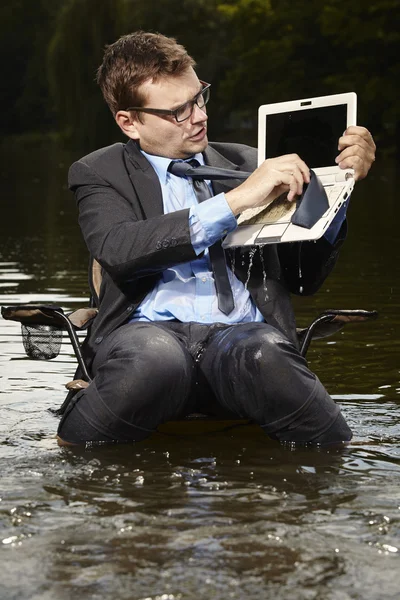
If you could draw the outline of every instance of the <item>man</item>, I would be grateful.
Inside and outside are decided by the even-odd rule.
[[[102,266],[102,281],[98,304],[99,312],[83,347],[94,381],[74,396],[63,416],[58,430],[59,444],[74,444],[89,441],[140,441],[152,433],[159,424],[194,412],[253,419],[273,438],[283,442],[326,444],[350,441],[351,432],[335,403],[299,354],[290,292],[309,294],[317,290],[333,266],[347,230],[342,215],[327,236],[315,243],[267,245],[254,255],[241,248],[221,262],[220,239],[237,226],[235,217],[246,209],[267,204],[285,191],[293,201],[309,180],[308,166],[295,154],[268,160],[256,169],[256,150],[238,144],[208,143],[206,106],[210,85],[197,79],[193,60],[175,40],[158,34],[137,32],[120,39],[107,48],[98,73],[98,83],[119,127],[130,141],[96,151],[76,163],[70,168],[69,183],[77,198],[80,226],[90,254]],[[369,132],[361,127],[350,127],[340,139],[338,162],[342,168],[353,168],[357,179],[365,177],[374,159],[375,145]],[[176,165],[194,158],[201,164],[253,172],[247,180],[214,181],[198,204],[199,192],[190,177],[175,172]]]

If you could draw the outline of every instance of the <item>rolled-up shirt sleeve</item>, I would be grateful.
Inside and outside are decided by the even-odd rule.
[[[189,221],[190,233],[192,245],[197,255],[232,231],[237,228],[237,221],[232,211],[229,206],[224,193],[221,193],[190,208],[189,217]]]

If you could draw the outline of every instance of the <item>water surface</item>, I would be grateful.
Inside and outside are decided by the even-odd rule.
[[[70,346],[66,341],[58,358],[49,362],[31,361],[24,356],[18,324],[0,320],[0,548],[1,554],[0,597],[6,599],[100,599],[112,596],[121,600],[165,600],[249,598],[348,600],[396,599],[400,597],[400,406],[398,225],[400,212],[396,191],[399,183],[395,164],[376,165],[368,180],[357,185],[349,211],[350,232],[335,270],[316,297],[294,299],[299,323],[304,324],[325,308],[376,308],[381,315],[377,322],[349,327],[336,336],[313,344],[308,354],[310,364],[340,405],[355,434],[351,445],[342,452],[283,448],[268,439],[255,426],[203,432],[194,424],[186,431],[174,428],[138,445],[105,446],[74,450],[59,449],[54,438],[58,420],[48,409],[62,404],[64,384],[73,377],[75,365]],[[73,196],[65,189],[66,169],[74,157],[54,147],[10,147],[2,161],[3,217],[0,223],[0,304],[30,301],[54,302],[68,309],[85,304],[88,296],[86,276],[87,254],[77,226]]]

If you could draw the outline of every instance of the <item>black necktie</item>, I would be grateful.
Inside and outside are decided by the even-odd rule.
[[[206,179],[210,180],[217,179],[221,180],[226,179],[239,179],[243,180],[248,178],[251,174],[251,172],[215,167],[207,165],[201,165],[195,158],[187,162],[180,162],[172,161],[168,169],[169,171],[178,176],[188,176],[195,180],[202,180]]]
[[[213,272],[215,285],[217,293],[219,310],[227,315],[231,313],[234,307],[234,301],[226,264],[224,251],[220,240],[208,248]],[[196,177],[202,177],[198,179],[193,178],[193,187],[198,201],[201,202],[211,197],[212,195],[207,184],[205,183],[204,178],[210,178],[209,175],[208,167],[200,167],[198,160],[193,159],[188,162],[180,162],[172,161],[169,166],[168,170],[172,173],[179,176],[192,176],[193,170],[202,169],[202,173],[196,173]],[[229,178],[236,176],[236,170],[229,172]],[[250,174],[246,173],[246,177]],[[214,168],[210,167],[211,171]]]

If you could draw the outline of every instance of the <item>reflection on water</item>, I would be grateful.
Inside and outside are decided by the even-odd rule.
[[[54,437],[58,419],[47,410],[62,403],[64,384],[73,377],[74,361],[67,341],[57,359],[46,362],[28,361],[23,352],[18,323],[0,321],[0,498],[1,598],[103,598],[163,600],[249,598],[359,600],[399,598],[400,514],[400,475],[399,276],[397,230],[400,209],[394,192],[396,169],[376,167],[368,182],[357,186],[350,208],[350,234],[333,275],[316,297],[295,299],[299,323],[304,323],[321,310],[329,307],[378,309],[381,318],[374,323],[354,326],[327,340],[315,343],[309,352],[309,362],[342,408],[355,434],[352,444],[344,451],[287,450],[268,440],[255,426],[202,433],[193,424],[190,430],[169,430],[141,444],[71,450],[57,448]],[[55,148],[27,148],[23,153],[10,150],[2,184],[5,191],[0,229],[0,304],[31,301],[54,302],[67,309],[85,303],[88,293],[86,278],[86,252],[77,228],[73,197],[65,189],[66,167],[72,159]]]

